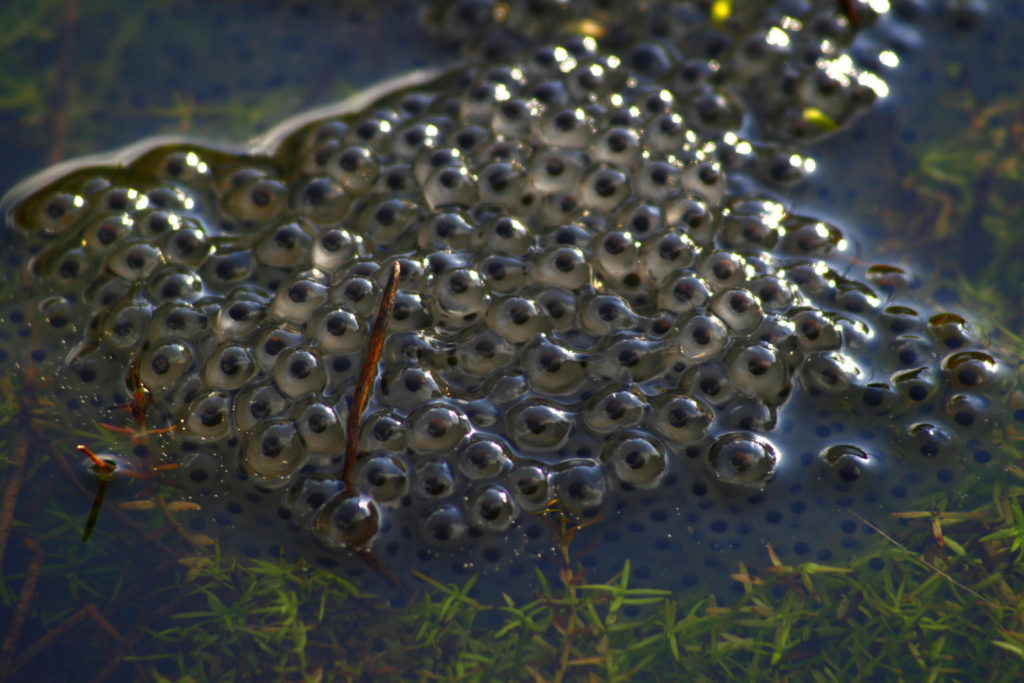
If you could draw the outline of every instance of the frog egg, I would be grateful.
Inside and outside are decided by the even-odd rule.
[[[288,484],[290,479],[302,466],[306,460],[306,453],[294,423],[290,420],[276,420],[259,424],[256,428],[248,432],[241,448],[240,457],[242,468],[258,483],[269,488],[277,488]]]
[[[970,390],[1003,391],[1013,380],[1013,372],[1003,360],[986,352],[980,351],[960,351],[949,355],[942,361],[942,371],[954,388]]]
[[[583,423],[594,432],[605,434],[636,426],[643,417],[647,402],[631,391],[623,390],[606,389],[596,394],[587,401],[580,413]]]
[[[363,276],[353,276],[345,279],[338,284],[332,287],[331,299],[360,316],[370,317],[375,315],[379,306],[377,295],[379,288],[373,281]]]
[[[465,162],[462,151],[458,148],[448,147],[431,148],[421,149],[416,155],[412,162],[413,173],[418,183],[422,186],[433,171],[440,168],[452,166],[462,166]]]
[[[232,251],[222,247],[218,247],[217,251],[208,258],[203,264],[200,271],[205,286],[209,290],[219,293],[223,293],[251,278],[255,269],[255,265],[252,253],[248,250],[236,250]]]
[[[429,175],[423,187],[423,195],[432,210],[458,207],[469,208],[479,201],[479,192],[475,177],[465,166],[446,166],[435,170]]]
[[[200,276],[191,269],[184,266],[167,266],[158,269],[150,276],[148,287],[151,299],[154,303],[169,302],[191,302],[203,295],[203,284]]]
[[[535,301],[545,313],[554,330],[567,330],[575,325],[577,299],[568,291],[555,287],[545,287],[534,295]]]
[[[640,158],[641,152],[640,138],[636,131],[628,128],[614,127],[601,132],[589,146],[588,153],[591,159],[597,163],[606,163],[614,165],[620,168],[629,168]]]
[[[775,448],[767,441],[754,435],[742,432],[731,432],[718,436],[708,450],[706,460],[706,466],[715,479],[725,485],[743,489],[762,490],[773,475],[777,459]]]
[[[216,391],[206,391],[197,396],[189,403],[184,412],[182,422],[183,429],[189,437],[208,442],[217,440],[229,435],[231,431],[230,415],[232,403],[230,395],[224,392]]]
[[[509,456],[508,449],[501,443],[491,438],[482,438],[469,441],[460,448],[457,457],[457,469],[470,480],[493,479],[503,475],[512,468],[512,461]]]
[[[397,131],[391,151],[394,157],[400,161],[411,162],[420,152],[433,149],[438,146],[443,138],[443,133],[441,121],[419,121],[411,124]]]
[[[521,356],[521,365],[535,391],[555,395],[566,395],[574,393],[582,386],[586,378],[584,362],[578,354],[550,341],[544,336],[522,347]]]
[[[719,357],[729,338],[729,334],[724,324],[714,315],[697,314],[681,320],[681,324],[677,323],[679,331],[674,340],[684,358],[689,361],[698,362]]]
[[[537,129],[538,137],[548,146],[574,149],[582,149],[586,147],[593,137],[593,125],[585,111],[581,108],[569,108],[550,112],[543,112],[539,119],[539,125]]]
[[[218,338],[236,341],[244,340],[250,336],[264,319],[265,302],[256,295],[245,291],[240,291],[230,298],[226,300],[213,317],[211,324],[212,330]]]
[[[678,183],[671,184],[670,189],[674,189],[676,185],[681,186],[687,193],[701,197],[712,203],[719,203],[725,194],[726,184],[725,175],[718,161],[704,160],[688,166],[680,173]],[[658,195],[661,199],[665,196],[664,192]]]
[[[854,445],[843,444],[829,446],[819,454],[819,458],[825,478],[830,481],[841,490],[849,490],[853,485],[871,475],[878,467],[877,458],[870,455],[863,449]]]
[[[238,389],[246,383],[256,372],[256,365],[247,348],[243,346],[233,345],[225,345],[217,348],[203,365],[202,378],[205,385],[215,389],[228,390]]]
[[[321,392],[326,382],[326,371],[321,360],[314,350],[307,348],[299,347],[283,351],[278,357],[274,365],[272,374],[275,384],[283,394],[293,399],[314,392]]]
[[[595,510],[603,503],[607,492],[607,484],[602,466],[587,460],[578,460],[559,465],[551,478],[553,496],[566,511],[578,514]]]
[[[432,321],[432,316],[425,306],[423,299],[419,294],[406,290],[398,290],[394,298],[388,330],[392,333],[399,333],[428,328]]]
[[[668,458],[661,444],[645,435],[634,433],[624,433],[610,439],[602,450],[601,459],[622,484],[641,489],[650,489],[656,487],[668,470]]]
[[[540,151],[531,158],[527,173],[527,177],[533,188],[544,193],[559,193],[571,191],[577,187],[584,170],[584,157],[578,152],[571,150],[554,148]]]
[[[47,323],[52,329],[60,331],[73,332],[77,329],[74,323],[76,318],[75,307],[72,299],[66,296],[54,296],[42,299],[37,306],[39,317]]]
[[[987,397],[958,393],[949,397],[945,403],[945,410],[948,416],[960,427],[967,429],[989,425],[991,417],[991,403]]]
[[[456,490],[456,480],[449,464],[442,460],[430,458],[419,460],[414,469],[412,491],[417,498],[424,500],[439,500],[450,496]]]
[[[747,283],[747,289],[756,296],[763,310],[782,313],[788,311],[794,303],[796,296],[791,287],[783,280],[773,275],[760,275]]]
[[[743,257],[737,253],[722,251],[716,251],[707,254],[698,260],[695,271],[700,275],[716,289],[742,286],[751,274]]]
[[[449,212],[444,212],[435,215],[424,223],[419,229],[417,238],[419,247],[423,249],[433,248],[458,251],[473,245],[478,239],[476,229],[464,218],[457,213]]]
[[[747,289],[731,288],[718,291],[711,297],[708,306],[729,328],[733,333],[740,334],[748,333],[757,327],[763,319],[763,313],[757,300]]]
[[[732,400],[736,394],[736,390],[730,380],[725,368],[718,361],[711,361],[690,368],[686,371],[681,379],[681,386],[686,387],[688,394],[715,406],[723,406]]]
[[[485,224],[480,233],[481,245],[485,253],[489,252],[504,255],[520,255],[525,254],[533,247],[534,239],[530,230],[517,219],[507,216],[501,216]]]
[[[130,237],[133,231],[133,220],[126,214],[111,216],[103,216],[88,223],[82,233],[82,244],[91,251],[102,253],[108,251],[120,242]]]
[[[425,402],[444,395],[434,375],[430,370],[416,366],[405,366],[391,369],[387,372],[381,384],[383,390],[388,399],[390,404],[404,411],[411,411],[420,406]]]
[[[136,235],[150,241],[154,241],[158,238],[186,227],[196,227],[197,223],[193,219],[185,218],[176,213],[168,211],[147,211],[138,213],[134,217],[133,230]]]
[[[545,452],[557,450],[565,445],[574,422],[575,414],[560,409],[554,405],[538,399],[532,399],[515,404],[506,414],[507,433],[517,448],[525,452]]]
[[[518,515],[518,508],[512,495],[502,486],[495,484],[490,484],[472,490],[466,497],[466,508],[468,519],[473,527],[483,532],[500,532],[506,530],[516,519]]]
[[[734,345],[727,354],[726,363],[731,381],[740,393],[774,404],[780,404],[788,393],[788,372],[776,349],[767,343],[760,342],[751,344]]]
[[[178,342],[171,342],[149,347],[143,351],[138,361],[139,378],[144,385],[152,391],[164,391],[176,383],[180,377],[192,367],[192,349],[186,344]]]
[[[923,403],[933,398],[940,388],[941,384],[939,376],[931,366],[922,366],[896,373],[892,377],[892,385],[897,391],[905,396],[911,401],[917,403]]]
[[[146,329],[146,342],[159,342],[172,338],[184,340],[192,340],[207,332],[208,322],[207,316],[188,304],[172,302],[160,306],[154,311]]]
[[[490,302],[484,282],[477,271],[472,269],[457,269],[444,272],[433,281],[433,293],[443,318],[452,322],[467,322],[475,320],[486,310]]]
[[[636,196],[646,201],[656,203],[664,202],[684,189],[684,173],[675,165],[665,161],[647,160],[640,163],[639,167],[634,174],[634,188]]]
[[[630,179],[623,173],[617,169],[605,166],[595,166],[585,173],[575,189],[579,207],[599,212],[613,212],[631,193]]]
[[[360,452],[371,452],[384,451],[396,453],[405,451],[407,431],[404,417],[400,417],[387,411],[381,411],[364,416],[360,433]],[[339,413],[344,412],[340,404],[335,410]]]
[[[486,318],[488,326],[511,343],[520,343],[528,341],[545,331],[546,321],[542,311],[530,300],[522,297],[509,297],[501,299],[495,299],[488,308]]]
[[[312,262],[313,266],[329,273],[348,264],[362,253],[362,237],[354,236],[347,230],[340,228],[334,228],[320,233],[314,241],[312,251]]]
[[[697,246],[688,236],[674,232],[659,233],[653,234],[646,238],[640,251],[639,260],[654,284],[662,286],[668,281],[669,276],[685,268],[689,268],[694,262],[699,250]],[[659,306],[664,308],[660,301],[663,294],[659,291]]]
[[[167,235],[161,242],[161,247],[166,259],[170,262],[194,268],[200,267],[213,252],[213,246],[201,228],[197,227],[185,227]]]
[[[303,441],[310,450],[321,453],[332,454],[340,453],[344,445],[345,439],[344,429],[336,413],[330,406],[317,402],[313,402],[300,409],[295,418],[295,424]]]
[[[374,186],[380,174],[380,163],[375,153],[370,148],[360,145],[355,145],[343,149],[328,161],[327,168],[332,178],[345,190],[356,195],[365,194]]]
[[[397,504],[408,492],[410,485],[410,475],[406,464],[398,457],[389,453],[375,455],[361,462],[356,476],[356,488],[382,505]]]
[[[520,466],[510,472],[506,478],[507,487],[512,493],[521,508],[528,512],[533,512],[544,508],[550,500],[550,487],[547,473],[540,465],[532,464]]]
[[[607,233],[599,238],[594,250],[598,269],[604,277],[621,278],[637,270],[639,257],[639,246],[631,233],[622,231],[613,231]]]
[[[147,279],[156,268],[164,263],[164,257],[162,251],[156,246],[148,242],[136,240],[130,240],[122,243],[113,249],[107,261],[107,267],[116,275],[132,282],[141,282]],[[70,272],[68,266],[61,264],[61,272]]]
[[[928,323],[928,332],[935,340],[948,349],[959,349],[969,345],[981,345],[983,341],[983,335],[970,323],[960,316],[952,313],[940,313],[930,317]]]
[[[790,316],[795,328],[797,342],[801,350],[807,353],[820,352],[839,349],[841,343],[841,336],[835,324],[822,312],[816,309],[804,309],[793,312]]]
[[[480,201],[490,203],[514,211],[523,205],[523,196],[527,181],[526,175],[523,169],[517,165],[506,162],[492,162],[478,171]]]
[[[371,196],[363,206],[359,208],[353,220],[354,230],[367,241],[367,247],[392,247],[398,244],[404,235],[422,222],[423,218],[421,207],[412,201],[395,197]]]
[[[640,319],[623,299],[617,296],[609,295],[586,296],[582,302],[580,312],[580,323],[585,330],[598,335],[610,334],[616,331],[636,328],[640,324]]]
[[[736,212],[723,215],[721,227],[718,233],[720,245],[728,249],[753,249],[766,252],[772,250],[779,238],[779,230],[777,223],[776,215],[768,210],[762,212]]]
[[[234,420],[240,432],[248,432],[258,423],[266,419],[276,417],[282,414],[289,406],[287,399],[272,385],[266,384],[255,384],[244,386],[234,397]]]
[[[707,433],[708,427],[714,419],[714,410],[702,401],[690,396],[665,393],[652,399],[652,409],[645,423],[663,437],[680,444],[688,444],[701,440]]]
[[[680,231],[688,236],[697,244],[703,247],[709,247],[715,238],[716,219],[703,199],[684,194],[673,195],[661,205],[666,225],[673,230]]]
[[[480,265],[478,270],[485,279],[488,288],[496,292],[509,293],[517,290],[527,282],[527,271],[526,266],[522,260],[512,256],[491,255],[484,259]]]
[[[726,91],[708,89],[692,100],[686,112],[688,121],[699,123],[701,128],[718,131],[736,130],[741,125],[745,109],[737,99]]]
[[[515,351],[511,343],[492,330],[487,330],[476,336],[468,339],[457,347],[455,356],[458,367],[471,375],[479,377],[487,376],[496,369],[506,366],[512,361]]]
[[[315,539],[329,550],[341,550],[346,549],[358,552],[363,551],[371,547],[378,534],[381,524],[381,514],[378,504],[368,495],[344,492],[336,495],[319,509],[313,521],[312,527]]]
[[[838,352],[815,352],[807,356],[801,370],[801,376],[806,386],[814,393],[822,394],[835,394],[843,392],[859,384],[863,377],[862,371],[850,357]]]
[[[304,341],[303,336],[294,331],[288,326],[269,328],[258,339],[254,345],[255,357],[260,367],[266,371],[270,371],[274,368],[282,353],[289,349],[297,346]]]
[[[14,221],[21,226],[30,226],[32,230],[45,237],[51,237],[67,232],[79,223],[82,218],[87,215],[91,207],[81,195],[64,191],[52,192],[48,191],[30,197],[18,207]]]
[[[242,171],[233,175],[228,181],[231,186],[220,199],[220,209],[223,214],[239,220],[245,225],[265,224],[277,218],[287,206],[288,191],[284,184],[275,179],[257,176]]]
[[[320,310],[312,319],[307,329],[310,333],[308,337],[318,351],[323,355],[336,354],[349,354],[362,349],[367,335],[367,324],[364,319],[339,306],[328,306]]]
[[[538,254],[533,261],[535,277],[541,282],[566,289],[575,290],[585,286],[591,282],[591,270],[586,256],[582,250],[574,246],[557,246],[548,249]]]
[[[142,339],[144,332],[152,314],[152,307],[146,304],[128,302],[110,309],[102,318],[98,331],[105,347],[118,351],[132,349],[136,347]]]
[[[431,402],[412,413],[407,420],[410,427],[408,437],[409,446],[419,453],[437,452],[444,453],[452,452],[459,441],[469,432],[469,423],[467,417],[461,410],[440,402]]]
[[[309,262],[312,248],[312,238],[299,223],[292,222],[277,226],[273,226],[263,232],[256,246],[255,253],[258,259],[266,265],[284,268],[293,268],[300,267]]]
[[[958,439],[947,429],[943,426],[933,422],[918,422],[903,427],[897,431],[897,440],[905,456],[917,462],[943,462],[954,458],[959,452],[960,445]]]
[[[458,545],[467,535],[469,528],[465,515],[458,506],[451,504],[441,504],[432,508],[424,514],[420,522],[420,529],[423,537],[432,545],[442,548],[449,548]]]
[[[700,277],[682,271],[677,277],[668,276],[658,292],[658,307],[673,313],[682,314],[695,310],[702,310],[710,298],[711,294],[708,284]]]

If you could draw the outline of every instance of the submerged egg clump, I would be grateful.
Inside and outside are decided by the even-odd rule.
[[[767,539],[781,552],[811,544],[820,557],[857,544],[840,533],[844,505],[899,499],[911,486],[972,465],[971,453],[993,447],[1014,373],[968,320],[915,301],[913,292],[876,289],[856,265],[840,228],[793,212],[772,192],[749,189],[782,147],[738,138],[745,117],[796,125],[791,110],[814,105],[840,122],[869,97],[861,81],[827,82],[830,68],[763,42],[765,30],[784,31],[814,46],[797,21],[753,25],[734,47],[706,45],[676,20],[679,32],[607,49],[587,37],[398,86],[366,106],[293,122],[248,153],[236,153],[189,144],[155,144],[105,164],[82,166],[15,192],[7,214],[26,259],[26,316],[44,328],[50,351],[41,365],[63,397],[87,407],[67,420],[109,421],[104,406],[123,404],[136,376],[153,395],[146,424],[174,429],[159,436],[159,461],[180,465],[165,475],[203,505],[209,525],[242,542],[251,554],[294,553],[351,570],[367,550],[394,567],[420,563],[439,573],[522,565],[545,552],[553,540],[531,513],[549,506],[572,516],[604,515],[609,536],[638,558],[700,546],[710,567],[725,550],[754,554]],[[347,435],[352,396],[384,287],[396,263],[399,275],[379,371],[358,435]],[[781,63],[793,68],[790,94],[773,91],[768,113],[744,104],[751,93],[773,87]],[[350,491],[343,480],[345,441],[358,439]]]

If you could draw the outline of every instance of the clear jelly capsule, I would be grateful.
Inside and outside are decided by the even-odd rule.
[[[609,440],[602,451],[601,458],[617,479],[624,484],[643,489],[648,489],[656,487],[668,470],[668,459],[664,447],[657,441],[646,435],[629,432],[615,436]]]
[[[588,400],[580,412],[580,416],[584,424],[590,429],[598,433],[609,433],[632,427],[638,424],[642,420],[647,405],[645,400],[640,396],[628,390],[610,388],[600,391]]]
[[[263,423],[248,433],[241,449],[240,457],[242,467],[250,477],[263,486],[274,488],[285,486],[306,461],[306,452],[294,423],[290,420],[277,420]]]
[[[527,511],[534,511],[544,508],[551,498],[548,474],[542,466],[534,464],[520,466],[510,472],[507,478],[508,488],[513,494],[521,507]]]
[[[679,444],[687,444],[699,441],[707,434],[708,428],[715,416],[713,409],[702,401],[691,396],[663,394],[652,399],[652,410],[645,423],[662,436]]]
[[[234,419],[239,431],[244,433],[248,432],[264,420],[281,415],[289,406],[287,399],[271,384],[251,384],[242,388],[234,397]]]
[[[310,318],[315,310],[328,299],[328,288],[316,278],[300,275],[283,282],[271,302],[269,309],[269,314],[279,321],[291,322],[300,325],[305,324]]]
[[[376,502],[368,495],[343,492],[333,497],[319,509],[314,518],[312,527],[316,539],[327,548],[333,550],[349,549],[361,552],[371,547],[380,530],[381,522],[381,512]]]
[[[140,355],[138,363],[139,378],[146,387],[153,391],[162,391],[171,387],[192,367],[193,357],[191,346],[181,342],[170,342],[163,344],[149,347]]]
[[[456,546],[465,538],[469,530],[469,526],[466,517],[461,508],[453,504],[441,504],[429,509],[423,516],[420,522],[420,529],[423,538],[432,545],[444,548]]]
[[[332,407],[318,401],[314,401],[303,407],[295,416],[295,422],[302,440],[310,450],[328,454],[336,454],[342,451],[345,441],[345,433],[341,421]]]
[[[525,451],[555,451],[565,445],[574,421],[573,413],[562,410],[554,405],[543,401],[534,399],[519,403],[510,409],[506,418],[509,436],[517,447]]]
[[[406,464],[402,459],[392,453],[382,453],[363,460],[360,465],[356,478],[356,487],[362,492],[370,496],[377,502],[381,504],[393,504],[398,502],[408,493],[411,478]]]
[[[518,508],[512,495],[503,487],[497,484],[489,484],[474,489],[467,495],[465,504],[467,515],[472,526],[480,531],[491,532],[500,532],[506,530],[516,519],[518,515]]]
[[[204,441],[214,441],[228,436],[231,431],[231,423],[230,419],[232,402],[230,394],[219,391],[207,391],[200,394],[189,403],[184,412],[182,427],[189,437]]]
[[[237,389],[244,385],[256,372],[256,365],[249,352],[248,347],[236,345],[225,345],[217,348],[203,364],[202,377],[204,384],[214,389],[229,390]]]
[[[580,460],[561,464],[556,469],[552,476],[553,493],[560,505],[570,513],[581,513],[591,511],[599,507],[604,502],[607,492],[607,484],[603,468],[592,461]]]
[[[565,395],[574,393],[582,386],[586,377],[583,358],[578,354],[549,340],[544,336],[528,344],[521,350],[521,364],[534,390],[555,395]]]
[[[746,489],[760,490],[766,485],[773,475],[778,458],[774,447],[764,439],[751,434],[740,432],[725,433],[714,440],[707,453],[706,464],[711,474],[721,483]]]
[[[493,479],[503,475],[512,468],[512,462],[507,447],[499,441],[489,438],[474,438],[460,446],[457,456],[457,469],[470,480]]]
[[[411,414],[408,419],[409,426],[408,445],[419,453],[450,453],[469,431],[469,421],[461,410],[442,402],[433,402],[423,406]]]

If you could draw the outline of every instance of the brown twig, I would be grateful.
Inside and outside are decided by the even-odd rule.
[[[0,505],[0,567],[2,567],[6,547],[9,539],[20,489],[24,473],[24,469],[27,456],[27,437],[23,431],[19,430],[19,434],[15,441],[12,456],[12,467],[9,472],[9,480],[5,489],[2,501]]]
[[[32,539],[26,539],[25,543],[32,553],[32,558],[28,567],[23,585],[0,652],[0,681],[5,681],[11,671],[16,648],[25,622],[30,611],[42,566],[44,555],[42,548]]]
[[[393,265],[372,330],[365,359],[360,372],[346,424],[347,434],[342,479],[348,491],[352,491],[350,474],[356,458],[361,417],[372,391],[378,363],[380,358],[388,324],[394,302],[400,269],[400,263],[396,260]]]

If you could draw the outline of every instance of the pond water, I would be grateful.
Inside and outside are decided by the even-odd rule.
[[[802,565],[803,586],[775,585],[770,598],[815,597],[805,567],[855,568],[864,595],[887,584],[895,562],[880,555],[909,526],[888,516],[910,510],[975,509],[1012,484],[1016,430],[1024,412],[1017,396],[1022,242],[1013,227],[1020,210],[1020,8],[908,1],[852,4],[862,23],[883,14],[847,51],[878,79],[845,72],[842,3],[783,2],[732,17],[747,54],[716,46],[730,32],[685,24],[731,3],[680,4],[678,31],[701,53],[732,55],[721,89],[703,62],[644,48],[598,2],[560,52],[515,68],[390,87],[399,94],[365,109],[287,119],[386,79],[460,60],[456,41],[485,8],[527,32],[554,33],[515,4],[466,3],[443,30],[424,31],[417,3],[184,3],[10,8],[8,105],[0,114],[4,189],[57,161],[111,150],[154,135],[174,136],[19,187],[7,201],[3,356],[4,482],[14,521],[3,554],[1,623],[10,623],[0,660],[12,680],[181,676],[252,680],[410,676],[433,657],[440,676],[484,677],[507,666],[540,680],[588,670],[651,677],[651,661],[607,650],[628,628],[581,649],[596,627],[581,628],[576,650],[487,661],[482,643],[495,633],[529,633],[496,606],[519,603],[559,633],[560,602],[528,602],[559,585],[574,600],[583,581],[619,583],[624,559],[632,569],[623,620],[648,618],[649,603],[684,613],[704,597],[742,605],[758,581]],[[365,337],[392,264],[399,266],[396,304],[350,482],[341,446],[363,350],[329,336],[333,318]],[[102,233],[71,221],[83,201],[100,219],[118,184],[137,184],[154,205],[115,209],[142,238],[104,252]],[[804,24],[839,41],[832,69],[793,59],[791,76],[761,70]],[[213,247],[194,263],[148,224],[170,211]],[[515,110],[517,88],[583,120],[594,138],[574,143],[572,121]],[[79,443],[143,476],[100,479],[75,449]],[[195,314],[199,331],[159,336],[154,323]],[[573,194],[548,173],[552,162],[582,165]],[[457,154],[436,163],[415,146],[444,135]],[[669,152],[675,108],[701,122]],[[393,144],[358,131],[371,120],[396,126],[404,136]],[[354,237],[360,254],[334,266],[328,241]],[[822,647],[806,625],[801,649],[787,644],[786,667]],[[801,103],[801,119],[759,88],[767,81]],[[578,35],[607,30],[619,65]],[[452,641],[426,628],[430,620],[478,629]],[[450,608],[435,582],[467,584],[473,589]],[[368,181],[346,165],[379,157],[387,167]],[[252,366],[237,384],[226,369],[227,348]],[[237,305],[256,310],[258,332],[238,332]],[[780,671],[767,644],[740,660]],[[158,242],[160,270],[128,272]],[[938,647],[935,661],[958,669],[967,653]],[[418,227],[391,236],[383,210]],[[162,379],[180,356],[182,382]],[[275,564],[279,555],[328,571]],[[673,178],[675,196],[659,189],[659,174]],[[829,73],[831,91],[803,73]],[[777,28],[745,33],[744,20]],[[564,326],[555,310],[580,308]],[[265,561],[240,570],[231,557]],[[313,245],[290,261],[294,241]],[[112,311],[90,320],[97,300]],[[305,223],[277,221],[295,210]]]

